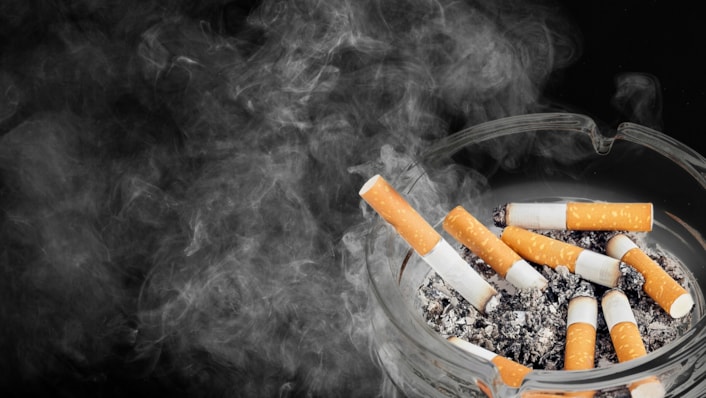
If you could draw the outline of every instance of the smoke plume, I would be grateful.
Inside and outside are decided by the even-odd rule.
[[[554,3],[517,1],[345,0],[246,1],[140,1],[60,0],[45,2],[11,0],[0,3],[0,194],[2,247],[0,251],[1,395],[102,396],[347,397],[388,396],[392,390],[370,348],[369,305],[363,256],[363,235],[373,214],[362,205],[356,191],[375,172],[392,177],[433,141],[469,125],[511,115],[544,110],[541,92],[552,72],[571,63],[579,53],[574,34]]]

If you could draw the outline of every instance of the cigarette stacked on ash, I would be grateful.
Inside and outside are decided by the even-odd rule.
[[[504,226],[514,226],[537,230],[618,231],[647,232],[652,230],[653,224],[653,207],[651,203],[615,203],[593,202],[570,202],[566,203],[510,203],[503,206],[504,219],[499,222]]]
[[[619,266],[620,260],[555,239],[515,226],[508,226],[502,231],[501,239],[521,256],[526,259],[535,263],[549,266],[554,269],[559,266],[566,266],[570,272],[577,274],[587,280],[608,287],[613,287],[617,286],[621,274]]]

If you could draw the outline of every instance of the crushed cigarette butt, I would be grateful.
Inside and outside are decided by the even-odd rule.
[[[606,251],[608,255],[621,260],[633,267],[642,274],[645,280],[644,291],[651,297],[666,311],[674,318],[684,317],[690,311],[694,304],[692,296],[663,269],[633,242],[626,235],[620,234],[615,236],[608,241]]]

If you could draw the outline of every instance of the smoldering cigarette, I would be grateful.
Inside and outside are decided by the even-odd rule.
[[[486,313],[491,312],[498,304],[498,294],[495,288],[482,278],[439,233],[383,178],[379,175],[375,175],[364,184],[359,193],[362,198],[388,223],[395,229],[398,233],[422,258],[434,271],[477,309],[481,312]]]
[[[515,226],[508,226],[503,231],[500,238],[504,242],[522,257],[527,260],[539,264],[546,265],[552,268],[562,265],[567,267],[569,271],[576,274],[589,281],[608,287],[616,287],[621,275],[619,267],[620,260],[555,239]]]
[[[496,366],[503,382],[511,387],[519,387],[527,374],[531,372],[532,369],[505,357],[498,355],[493,352],[462,339],[454,336],[448,338],[448,341],[460,348],[468,352],[491,362]]]
[[[628,299],[621,289],[611,289],[604,294],[601,303],[604,316],[618,360],[621,363],[648,355]],[[633,383],[629,387],[632,397],[637,398],[651,397],[660,398],[665,395],[664,385],[655,377],[649,377],[643,380]]]
[[[613,237],[607,242],[606,251],[609,256],[619,259],[634,268],[644,276],[645,281],[643,290],[674,318],[680,318],[688,314],[694,305],[694,301],[689,292],[676,281],[657,263],[653,260],[643,251],[626,235],[620,234]]]
[[[483,260],[501,276],[519,289],[534,288],[544,289],[549,282],[537,270],[514,251],[497,236],[460,205],[449,212],[443,222],[443,228],[452,236]]]
[[[596,298],[588,296],[578,296],[571,299],[568,306],[565,354],[565,360],[564,369],[569,370],[582,370],[594,368],[596,342],[597,310],[597,302]]]
[[[567,203],[509,203],[504,206],[504,220],[500,219],[498,223],[504,226],[517,226],[529,229],[582,230],[609,231],[651,231],[653,226],[653,205],[649,203],[617,203],[595,202],[569,202]]]

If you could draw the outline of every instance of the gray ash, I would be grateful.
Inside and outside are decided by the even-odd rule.
[[[494,225],[503,228],[507,226],[506,223],[506,212],[507,204],[504,204],[494,209],[492,217]]]
[[[437,275],[432,273],[419,288],[423,314],[428,324],[444,337],[456,336],[503,356],[535,369],[556,370],[563,369],[568,303],[572,297],[584,295],[593,296],[599,299],[608,288],[584,280],[564,267],[551,268],[533,263],[549,282],[546,290],[532,289],[519,290],[501,278],[482,260],[463,246],[462,254],[472,267],[493,284],[501,295],[500,304],[494,312],[485,315],[480,313],[448,285]],[[672,341],[687,330],[691,322],[692,314],[679,319],[674,319],[643,292],[644,277],[631,267],[621,263],[620,267],[622,275],[618,287],[624,291],[630,302],[647,350],[651,352]],[[547,236],[604,254],[605,242],[618,232],[572,231],[536,231]],[[604,367],[618,362],[599,304],[596,342],[595,367]],[[649,248],[641,243],[641,235],[627,233],[649,255],[683,286],[688,287],[686,276],[676,260],[659,249]]]

